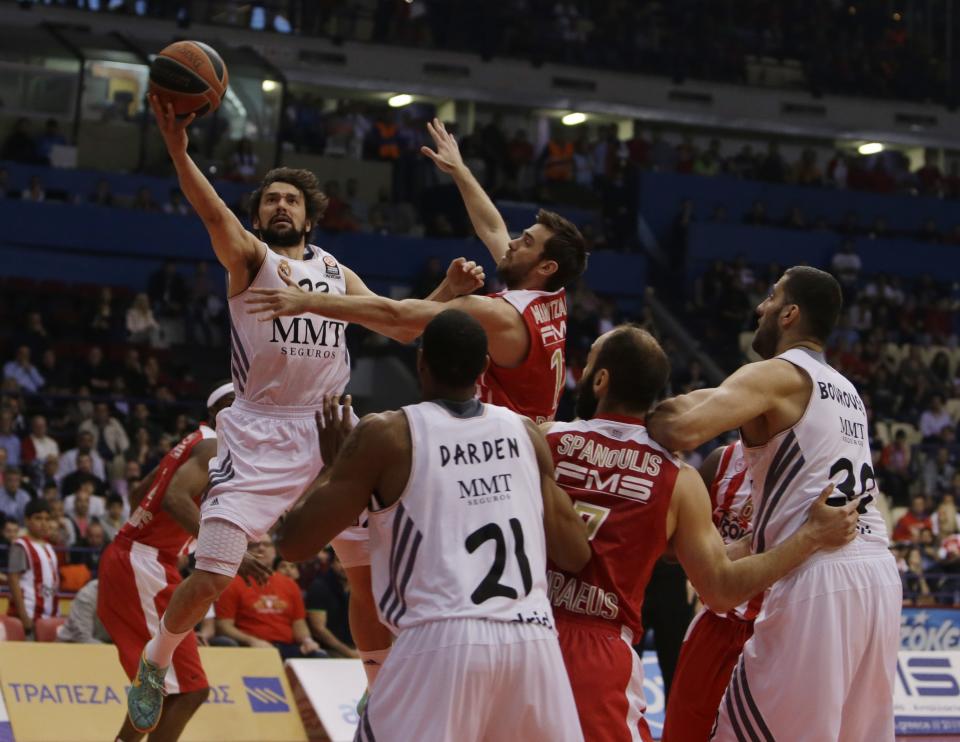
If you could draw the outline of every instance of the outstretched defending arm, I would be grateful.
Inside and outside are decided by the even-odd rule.
[[[441,171],[451,175],[459,190],[474,228],[478,236],[488,249],[494,260],[498,262],[506,254],[510,238],[506,224],[492,201],[463,161],[455,138],[447,132],[442,121],[436,118],[432,122],[428,122],[427,127],[436,147],[436,152],[425,146],[421,148],[421,152],[432,160]]]
[[[829,484],[810,508],[808,520],[790,537],[769,551],[731,561],[721,538],[712,522],[708,495],[699,474],[693,469],[685,466],[678,476],[674,490],[672,507],[675,526],[671,541],[678,557],[692,584],[706,604],[720,612],[729,610],[769,587],[820,549],[839,548],[854,538],[857,524],[856,501],[840,508],[830,506],[825,503],[834,487]]]
[[[444,303],[419,299],[393,300],[373,294],[339,295],[304,291],[284,277],[289,286],[283,289],[252,289],[250,298],[245,301],[251,308],[248,313],[260,315],[262,322],[281,316],[293,316],[309,312],[333,319],[359,324],[400,342],[410,342],[419,336],[429,321],[446,309],[459,309],[469,314],[481,323],[488,336],[491,358],[500,365],[511,365],[523,359],[510,358],[517,355],[518,347],[525,353],[529,343],[526,327],[517,311],[501,299],[470,295],[457,298]]]
[[[214,251],[219,261],[227,270],[230,278],[229,293],[234,296],[247,288],[264,257],[266,248],[262,243],[246,230],[193,161],[187,151],[188,139],[186,129],[196,116],[192,114],[180,121],[176,118],[171,104],[164,105],[156,96],[150,95],[149,101],[168,151],[177,173],[180,189],[203,222],[210,236]]]

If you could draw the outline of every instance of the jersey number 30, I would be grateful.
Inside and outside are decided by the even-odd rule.
[[[468,553],[473,554],[481,545],[492,540],[495,544],[494,561],[488,573],[472,593],[471,598],[474,604],[480,604],[495,597],[503,597],[516,600],[518,594],[516,589],[500,582],[506,565],[507,555],[506,543],[503,531],[498,524],[491,522],[472,532],[466,539],[464,544]],[[514,554],[518,564],[523,585],[524,596],[529,594],[532,587],[532,575],[529,562],[524,550],[524,537],[520,521],[516,518],[510,518],[509,523],[514,541]]]

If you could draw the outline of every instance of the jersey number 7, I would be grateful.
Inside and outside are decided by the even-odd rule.
[[[612,509],[580,501],[574,501],[574,509],[586,523],[588,540],[593,540],[596,534],[611,512]]]

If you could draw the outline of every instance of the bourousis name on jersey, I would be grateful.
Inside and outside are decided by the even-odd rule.
[[[570,612],[612,620],[616,619],[619,614],[618,596],[614,593],[608,592],[597,586],[549,569],[547,574],[549,599],[554,607],[566,609]]]

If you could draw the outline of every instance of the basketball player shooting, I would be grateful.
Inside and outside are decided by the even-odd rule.
[[[726,612],[774,583],[820,550],[841,547],[854,537],[857,521],[855,503],[839,509],[826,505],[833,488],[823,474],[818,496],[804,508],[805,522],[796,524],[775,549],[732,562],[711,518],[710,501],[700,475],[652,439],[643,422],[647,411],[662,392],[669,377],[669,361],[656,339],[643,329],[623,325],[600,337],[592,347],[577,392],[577,421],[549,425],[547,435],[559,485],[572,497],[576,511],[585,518],[592,547],[591,560],[577,575],[551,561],[548,583],[563,655],[569,674],[585,739],[609,742],[651,741],[651,735],[644,716],[643,665],[631,645],[644,634],[641,622],[643,597],[655,563],[669,548],[676,556],[706,604]]]
[[[307,239],[327,204],[313,173],[283,167],[269,172],[251,199],[251,221],[255,234],[247,231],[187,154],[187,129],[195,116],[177,120],[172,105],[151,94],[150,103],[183,192],[207,228],[217,258],[227,271],[232,346],[231,369],[237,396],[235,403],[218,416],[218,452],[210,463],[211,487],[202,504],[195,572],[176,589],[152,639],[147,643],[127,703],[132,724],[139,732],[154,729],[161,715],[164,677],[176,649],[234,577],[250,541],[259,541],[316,477],[322,466],[314,417],[328,394],[341,395],[349,379],[350,367],[345,335],[346,323],[332,318],[304,316],[258,324],[244,313],[243,297],[251,288],[284,287],[281,275],[311,293],[373,295],[355,273]],[[361,650],[387,651],[390,633],[373,620],[351,628]],[[460,263],[451,271],[472,289],[476,282],[468,264]],[[373,615],[373,606],[357,606],[360,617]],[[392,329],[383,325],[376,330],[390,337]],[[361,540],[344,533],[346,541]],[[450,284],[434,293],[441,296]]]
[[[578,741],[583,739],[553,626],[553,618],[546,595],[546,555],[574,573],[591,557],[584,525],[565,493],[556,486],[549,451],[541,433],[529,419],[476,399],[476,382],[487,366],[487,338],[479,322],[462,312],[448,309],[427,324],[417,362],[423,402],[395,411],[365,417],[345,442],[327,477],[313,486],[280,527],[279,546],[284,559],[299,560],[314,553],[368,507],[373,587],[381,620],[399,634],[362,715],[356,739],[491,741],[510,740]]]
[[[889,549],[886,525],[873,500],[877,485],[869,446],[866,408],[852,383],[826,363],[823,350],[843,307],[840,286],[830,273],[800,265],[787,270],[757,309],[758,323],[752,346],[764,360],[743,366],[715,389],[703,389],[664,402],[647,418],[651,436],[670,450],[689,450],[729,430],[739,429],[753,486],[754,516],[753,550],[759,555],[776,548],[802,523],[825,478],[836,482],[836,505],[855,505],[860,516],[855,540],[843,548],[820,553],[769,590],[726,691],[712,739],[724,742],[741,739],[862,742],[894,739],[894,679],[900,631],[901,580]],[[815,709],[815,713],[797,714],[798,708]]]
[[[428,321],[447,308],[460,309],[478,320],[488,335],[491,364],[479,382],[479,399],[504,406],[537,422],[553,420],[565,382],[566,295],[564,287],[579,278],[586,268],[587,254],[585,241],[576,226],[556,213],[540,210],[536,222],[515,239],[511,239],[503,218],[464,163],[454,138],[437,118],[427,127],[438,149],[422,148],[442,172],[453,175],[475,230],[496,261],[497,273],[508,290],[488,296],[462,296],[442,303],[412,299],[397,301],[369,294],[343,296],[304,291],[286,277],[286,288],[255,288],[247,301],[251,312],[259,313],[265,321],[311,313],[362,325],[377,332],[386,327],[409,342],[421,334]]]

